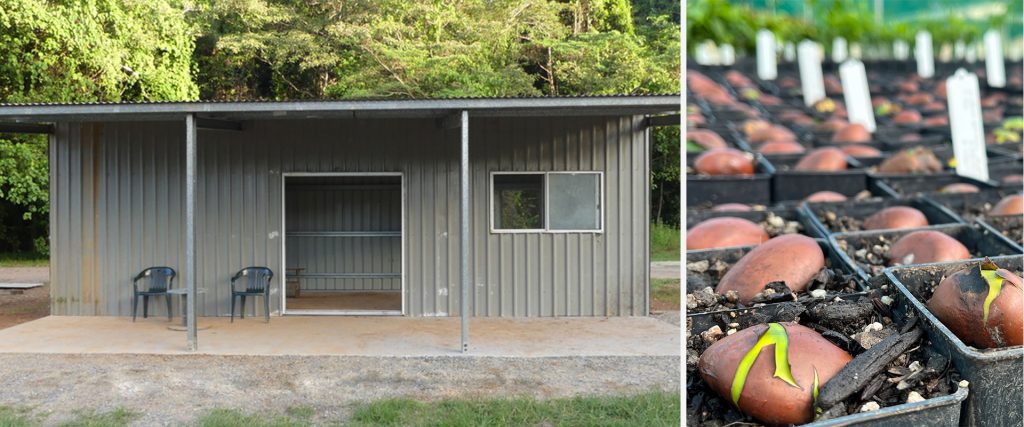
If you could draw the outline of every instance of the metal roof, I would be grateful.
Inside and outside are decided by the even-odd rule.
[[[432,99],[359,99],[353,100],[237,101],[167,101],[112,103],[34,103],[0,104],[0,122],[41,122],[111,120],[117,121],[138,120],[176,120],[192,113],[200,117],[232,120],[261,119],[370,118],[410,118],[443,117],[457,111],[468,110],[472,116],[560,116],[639,115],[677,112],[681,110],[679,94],[655,94],[651,95],[603,95],[563,97],[452,98]]]

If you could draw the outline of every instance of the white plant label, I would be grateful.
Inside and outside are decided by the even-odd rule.
[[[926,31],[919,31],[916,36],[915,51],[915,56],[917,63],[917,69],[919,76],[926,78],[930,78],[934,76],[934,56],[932,44],[932,38],[930,33]]]
[[[945,43],[940,46],[939,51],[939,61],[946,62],[951,62],[953,55],[953,49],[951,45],[947,43]]]
[[[994,30],[988,30],[984,35],[986,74],[987,81],[989,86],[1003,88],[1006,84],[1004,53],[1001,44],[1001,39],[999,33]]]
[[[958,175],[984,181],[989,179],[982,115],[980,104],[980,95],[978,79],[976,75],[961,68],[952,76],[946,80],[951,133],[956,161],[956,171]]]
[[[786,42],[783,49],[783,57],[785,61],[790,62],[795,61],[796,57],[796,50],[795,45],[791,42]]]
[[[758,77],[762,80],[774,80],[777,76],[776,49],[776,43],[775,36],[769,31],[763,29],[757,32],[756,41],[757,67]]]
[[[708,57],[709,61],[709,65],[721,65],[721,59],[719,49],[716,43],[710,40],[706,41]]]
[[[862,59],[863,55],[863,51],[862,46],[858,43],[854,43],[850,45],[849,53],[851,58],[858,59]]]
[[[904,60],[908,59],[909,51],[909,46],[907,42],[903,40],[896,40],[893,44],[893,54],[894,58],[900,60]]]
[[[846,60],[848,56],[847,46],[847,42],[845,38],[840,37],[833,39],[832,50],[832,58],[833,62],[840,63]]]
[[[724,44],[720,49],[721,60],[721,64],[723,65],[732,66],[735,62],[735,50],[731,44]]]
[[[843,63],[839,68],[839,72],[844,95],[844,100],[848,113],[849,123],[861,123],[868,132],[874,133],[876,127],[864,64],[860,60],[850,59]]]
[[[821,52],[819,46],[813,42],[805,40],[800,43],[797,49],[798,53],[799,70],[804,101],[806,106],[813,106],[814,103],[825,98],[825,93],[821,65]]]

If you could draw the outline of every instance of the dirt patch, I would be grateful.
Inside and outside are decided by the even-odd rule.
[[[2,329],[44,317],[50,315],[49,292],[49,285],[45,285],[40,287],[22,290],[16,290],[11,294],[0,294],[0,329]]]
[[[430,401],[447,398],[532,396],[540,399],[581,395],[629,394],[654,390],[679,391],[680,357],[564,357],[540,358],[476,357],[311,357],[89,355],[2,354],[0,360],[5,372],[0,378],[0,405],[29,409],[44,418],[45,425],[58,425],[82,410],[109,411],[117,407],[143,414],[134,423],[138,425],[192,425],[197,418],[215,408],[237,409],[244,412],[283,413],[290,407],[310,407],[315,411],[314,424],[324,424],[347,418],[356,404],[387,398],[409,398]]]
[[[43,266],[41,267],[0,267],[0,282],[15,283],[49,283],[49,267]]]
[[[889,266],[889,258],[891,245],[895,243],[891,236],[882,234],[869,237],[852,237],[837,239],[839,249],[847,253],[859,267],[872,276],[876,276],[881,275],[885,268]],[[978,258],[983,255],[976,250],[971,252],[971,258]]]

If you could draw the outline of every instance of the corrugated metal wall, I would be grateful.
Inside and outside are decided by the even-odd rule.
[[[472,270],[474,287],[471,308],[476,316],[596,316],[645,315],[647,307],[648,149],[641,117],[550,117],[542,118],[470,118],[473,207]],[[244,131],[199,131],[197,206],[197,286],[206,290],[196,298],[202,315],[228,315],[228,279],[236,270],[249,265],[267,265],[281,276],[282,172],[403,172],[406,189],[406,313],[415,316],[458,315],[458,129],[442,130],[435,120],[399,119],[358,120],[273,120],[246,122]],[[54,314],[129,315],[132,276],[147,265],[168,265],[182,272],[183,242],[184,123],[133,122],[94,124],[62,123],[51,143],[52,290]],[[604,171],[605,198],[604,233],[493,234],[488,231],[489,171]],[[274,288],[273,310],[280,306],[280,289]],[[152,312],[163,314],[157,303]]]
[[[341,278],[305,277],[301,279],[302,291],[401,291],[401,232],[402,196],[400,178],[329,177],[325,178],[286,177],[286,255],[289,268],[301,267],[303,275],[348,273],[395,274],[394,278]],[[397,236],[319,236],[304,234],[324,232],[395,232]]]

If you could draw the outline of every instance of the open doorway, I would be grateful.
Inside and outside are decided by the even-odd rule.
[[[404,313],[403,295],[404,199],[402,176],[396,173],[330,174],[292,173],[284,175],[284,251],[285,255],[284,314],[363,315],[400,315]]]

